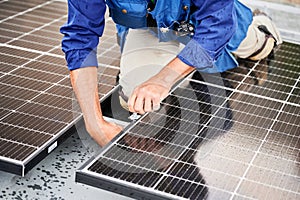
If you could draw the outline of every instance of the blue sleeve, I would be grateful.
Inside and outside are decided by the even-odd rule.
[[[77,69],[83,67],[94,66],[98,66],[96,54],[98,53],[96,51],[100,36],[102,36],[104,28],[105,21],[104,16],[106,9],[106,5],[104,0],[68,0],[68,21],[61,27],[60,32],[65,35],[62,40],[62,49],[65,55],[69,70]]]
[[[207,1],[199,0],[191,0],[196,9],[191,18],[195,25],[195,33],[192,39],[188,42],[183,50],[179,53],[178,58],[187,64],[194,67],[198,70],[207,71],[206,69],[211,68],[217,68],[214,64],[217,59],[221,54],[227,44],[234,34],[236,30],[236,18],[234,8],[234,0],[205,0]],[[210,71],[216,71],[214,70],[207,70]]]

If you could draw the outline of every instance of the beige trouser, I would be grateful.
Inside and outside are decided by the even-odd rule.
[[[124,96],[129,97],[133,91],[135,87],[136,87],[150,78],[156,74],[178,54],[183,46],[176,41],[163,42],[159,42],[157,37],[156,37],[151,33],[147,30],[141,29],[130,29],[127,36],[123,51],[120,62],[120,67],[119,82],[123,92]],[[120,98],[121,105],[127,109],[126,98],[122,97],[124,98]]]
[[[123,96],[128,97],[130,96],[134,89],[136,87],[156,74],[179,53],[184,46],[176,41],[164,42],[159,42],[157,37],[156,37],[147,30],[141,29],[130,29],[127,36],[120,62],[120,80],[119,82],[122,88]],[[266,39],[265,34],[256,27],[260,25],[265,25],[277,41],[277,44],[283,43],[280,36],[274,25],[269,18],[263,15],[254,16],[252,24],[249,27],[246,38],[242,42],[237,50],[232,53],[241,58],[247,58],[262,47]],[[272,38],[267,42],[266,46],[261,53],[252,58],[254,60],[259,60],[265,58],[270,53],[274,46],[274,39]],[[123,107],[127,109],[127,99],[120,97],[120,102]]]
[[[260,60],[265,58],[269,55],[272,50],[273,49],[275,40],[276,40],[276,45],[282,44],[282,40],[280,35],[276,27],[269,17],[268,17],[264,15],[258,15],[253,17],[253,20],[250,26],[249,26],[246,38],[244,39],[235,52],[233,52],[237,57],[244,58],[248,58],[254,60]],[[271,33],[273,37],[269,37],[266,41],[266,34],[261,31],[257,28],[260,24],[266,26],[270,33]],[[256,52],[259,51],[259,53],[253,56],[251,56],[251,55]],[[262,50],[261,48],[264,44],[264,48]]]

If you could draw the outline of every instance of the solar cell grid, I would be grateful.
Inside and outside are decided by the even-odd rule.
[[[109,145],[95,158],[87,162],[77,173],[77,181],[140,199],[204,199],[281,199],[285,197],[296,199],[300,198],[299,173],[299,110],[299,72],[300,61],[297,57],[300,51],[299,46],[285,42],[275,54],[275,58],[271,58],[257,62],[240,60],[241,66],[223,74],[195,75],[182,82],[167,98],[160,111],[146,114],[140,119],[126,128],[122,134]]]
[[[22,24],[22,26],[27,27],[37,28],[41,26],[42,25],[44,24],[40,22],[30,21],[27,20],[27,21],[19,19],[20,18],[14,18],[12,19],[6,20],[5,22],[9,24]]]
[[[19,57],[15,57],[10,55],[2,54],[0,54],[1,62],[6,64],[7,63],[19,66],[20,65],[21,65],[29,61],[29,59]]]
[[[18,49],[7,47],[3,47],[5,46],[1,47],[0,48],[1,54],[8,55],[12,55],[16,57],[18,57],[30,59],[36,58],[36,57],[40,55],[38,53],[30,52]],[[4,62],[3,60],[2,62]]]
[[[55,46],[59,46],[61,42],[61,40],[57,39],[48,38],[32,35],[27,35],[20,38],[20,39],[33,42],[34,43],[40,43],[46,45],[48,45],[52,47]]]
[[[62,110],[68,111],[68,112],[72,110],[72,98],[57,96],[52,94],[46,93],[44,93],[31,100],[32,101],[41,104],[49,106],[56,108],[58,108]],[[74,110],[73,111],[74,113]]]
[[[1,10],[5,10],[9,12],[10,13],[17,13],[22,12],[26,10],[32,6],[28,5],[24,5],[22,6],[13,4],[13,5],[9,3],[2,3],[1,6]]]
[[[31,69],[37,71],[47,72],[52,74],[61,75],[65,75],[69,72],[68,71],[65,66],[61,65],[53,64],[52,62],[52,64],[42,61],[32,61],[27,64],[25,64],[23,68],[26,69]]]
[[[33,30],[34,29],[26,26],[19,26],[15,24],[11,24],[6,22],[2,22],[0,25],[0,28],[3,29],[9,30],[13,30],[13,32],[16,32],[24,34],[25,33]]]
[[[63,122],[67,123],[73,120],[72,110],[66,111],[68,110],[53,107],[47,106],[49,105],[44,105],[33,103],[26,103],[26,104],[19,108],[18,111],[31,115],[32,115],[45,118],[51,120],[60,121],[58,122]]]
[[[15,46],[18,46],[29,49],[32,49],[43,52],[47,52],[51,50],[52,50],[52,46],[44,44],[37,43],[29,41],[17,40],[13,41],[8,43]],[[31,45],[35,44],[34,45],[34,46]]]
[[[20,68],[18,69],[17,69],[11,73],[10,73],[12,76],[28,78],[28,79],[35,80],[42,82],[51,83],[57,83],[61,81],[66,76],[62,75],[59,75],[51,73],[38,71],[32,70],[30,69]]]
[[[64,54],[61,49],[62,48],[56,48],[52,50],[48,53],[59,55],[60,56],[64,56]]]
[[[0,137],[0,144],[1,148],[0,152],[1,156],[0,158],[5,157],[3,158],[8,158],[20,161],[24,160],[27,157],[37,149],[23,144],[15,143],[17,142],[12,142],[9,140],[1,139]]]
[[[40,16],[34,15],[29,12],[25,13],[16,17],[17,19],[25,21],[37,23],[41,23],[43,25],[50,23],[54,20],[53,19],[44,17],[45,16]],[[55,34],[54,32],[53,34]]]
[[[66,63],[64,58],[62,57],[46,55],[43,55],[36,60],[40,61],[45,62],[47,63],[60,65],[65,66]]]
[[[4,131],[1,132],[1,138],[4,139],[21,143],[34,146],[36,147],[40,147],[43,144],[49,139],[52,137],[50,136],[52,135],[43,133],[36,131],[31,131],[29,132],[28,130],[16,127],[6,126],[4,127]],[[9,133],[13,132],[16,134],[11,134]]]
[[[36,116],[32,114],[26,113],[24,113],[20,111],[16,111],[2,119],[2,125],[4,124],[13,126],[22,127],[23,127],[30,130],[35,130],[48,133],[51,134],[55,134],[59,132],[56,130],[60,130],[64,128],[67,124],[63,122],[58,121],[54,119],[49,120],[49,119],[40,116]]]
[[[0,99],[0,144],[0,169],[21,175],[23,175],[39,161],[49,153],[47,148],[54,142],[60,143],[66,132],[71,126],[81,118],[81,113],[76,103],[70,83],[68,68],[67,70],[65,59],[60,47],[62,36],[59,32],[60,26],[66,22],[67,7],[66,2],[51,0],[52,1],[41,0],[19,1],[9,0],[0,2],[0,49],[0,86],[1,90]],[[104,86],[99,88],[100,96],[102,98],[115,87],[116,83],[115,79],[118,72],[118,66],[109,65],[102,69],[99,68],[99,78],[103,78]],[[115,44],[115,34],[106,36],[102,42],[108,52],[111,46]],[[114,28],[113,23],[108,22],[106,26],[108,33],[114,32]],[[115,58],[110,58],[111,64],[118,60],[117,53]],[[109,67],[115,67],[111,71]],[[98,57],[102,57],[101,52]]]
[[[46,38],[54,40],[61,40],[62,36],[62,35],[57,32],[49,31],[42,29],[38,30],[33,31],[31,35],[39,37]]]

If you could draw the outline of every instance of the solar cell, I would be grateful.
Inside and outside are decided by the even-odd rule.
[[[300,144],[299,117],[300,113],[299,96],[300,46],[285,42],[279,50],[275,53],[275,57],[255,62],[241,59],[239,67],[222,74],[203,74],[195,73],[184,80],[173,90],[162,104],[162,108],[156,112],[146,114],[136,121],[131,123],[115,140],[108,145],[95,157],[90,160],[76,172],[76,181],[139,199],[280,199],[285,198],[296,199],[300,198],[299,173],[299,151]]]
[[[18,1],[14,0],[0,1],[0,91],[0,170],[11,172],[22,176],[50,152],[57,145],[74,130],[73,125],[81,118],[81,114],[73,94],[63,53],[60,46],[62,36],[59,32],[60,26],[66,22],[67,4],[61,1],[31,0]],[[107,21],[105,35],[99,48],[105,48],[105,52],[114,51],[104,64],[100,59],[103,53],[99,53],[99,62],[102,67],[99,70],[99,77],[104,86],[99,87],[99,94],[102,99],[116,86],[116,79],[119,69],[114,63],[118,63],[119,57],[119,51],[115,41],[114,26],[111,21]]]

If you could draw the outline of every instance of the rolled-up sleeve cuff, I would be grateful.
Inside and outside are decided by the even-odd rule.
[[[195,67],[196,69],[201,71],[202,70],[206,68],[212,68],[214,62],[212,58],[207,52],[206,50],[202,48],[200,44],[196,41],[192,39],[192,40],[189,41],[182,51],[178,54],[178,58],[186,64],[190,66]]]
[[[87,67],[94,66],[98,67],[97,56],[97,51],[95,50],[73,50],[66,53],[66,60],[68,64],[68,68],[70,71],[75,69]]]

